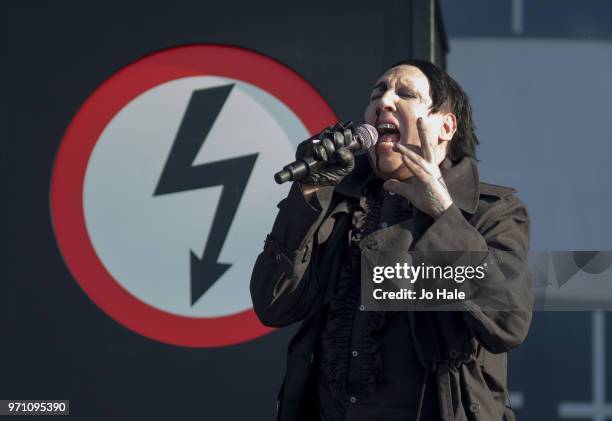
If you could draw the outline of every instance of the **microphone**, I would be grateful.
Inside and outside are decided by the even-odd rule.
[[[280,184],[290,181],[298,181],[307,177],[323,168],[328,163],[324,161],[320,161],[313,157],[307,157],[295,161],[285,167],[274,175],[275,181]],[[366,150],[375,145],[378,139],[378,131],[372,126],[367,124],[363,124],[351,129],[352,137],[350,144],[346,146],[352,153],[360,150]],[[314,139],[312,143],[317,143],[322,140]],[[334,145],[328,145],[334,153]]]

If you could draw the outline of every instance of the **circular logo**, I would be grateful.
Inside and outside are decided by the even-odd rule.
[[[311,85],[290,69],[272,59],[242,48],[216,45],[194,45],[165,50],[146,57],[121,69],[91,94],[68,127],[57,154],[51,181],[51,216],[58,245],[69,270],[86,294],[104,311],[122,325],[145,336],[169,344],[197,347],[225,346],[251,340],[272,330],[259,323],[252,309],[249,288],[251,270],[276,214],[276,204],[287,194],[288,186],[278,187],[271,176],[285,163],[292,161],[297,143],[336,121],[336,115]]]

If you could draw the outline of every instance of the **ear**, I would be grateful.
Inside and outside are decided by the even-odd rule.
[[[445,113],[442,117],[439,138],[439,142],[446,141],[450,141],[453,137],[457,129],[457,121],[456,116],[452,113]]]

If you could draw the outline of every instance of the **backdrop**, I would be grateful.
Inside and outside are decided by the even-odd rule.
[[[428,2],[384,2],[384,7],[368,2],[180,2],[112,3],[89,5],[69,1],[4,3],[0,6],[0,44],[2,85],[1,118],[4,241],[2,245],[3,287],[0,324],[0,399],[71,399],[71,412],[77,419],[272,419],[285,362],[286,345],[296,327],[272,331],[256,323],[250,310],[247,276],[272,222],[275,206],[288,190],[273,183],[271,176],[308,134],[339,119],[360,121],[372,83],[389,64],[401,58],[434,56],[442,63],[446,32],[449,38],[448,70],[471,96],[479,131],[482,180],[517,187],[531,214],[533,250],[609,250],[610,168],[612,139],[606,127],[612,95],[606,70],[612,65],[610,20],[612,9],[606,1],[564,2],[472,1],[442,1],[432,37]],[[605,364],[612,322],[605,313],[537,313],[526,343],[510,355],[509,382],[514,407],[520,420],[612,419],[611,369]]]

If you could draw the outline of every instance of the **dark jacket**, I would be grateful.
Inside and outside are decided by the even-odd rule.
[[[413,251],[452,250],[486,251],[488,257],[514,286],[510,292],[503,291],[510,309],[521,308],[525,311],[485,311],[470,299],[463,302],[464,311],[448,312],[409,312],[412,333],[419,358],[424,367],[437,378],[437,393],[442,421],[469,420],[486,421],[514,419],[512,411],[507,408],[506,364],[508,351],[519,345],[526,337],[531,320],[531,280],[527,268],[527,252],[529,244],[529,218],[525,207],[511,188],[480,183],[475,161],[466,157],[454,166],[447,159],[442,166],[442,174],[455,203],[436,220],[417,210],[411,229],[399,224],[374,232],[363,238],[359,246],[382,250],[391,245]],[[307,203],[297,182],[293,185],[287,198],[280,202],[278,216],[254,267],[250,288],[255,311],[264,325],[280,327],[302,320],[302,325],[289,344],[285,378],[278,397],[278,419],[282,421],[318,420],[315,375],[321,331],[324,325],[326,306],[331,297],[347,251],[351,212],[360,197],[365,181],[373,175],[366,156],[360,156],[354,171],[338,186],[321,188]]]

